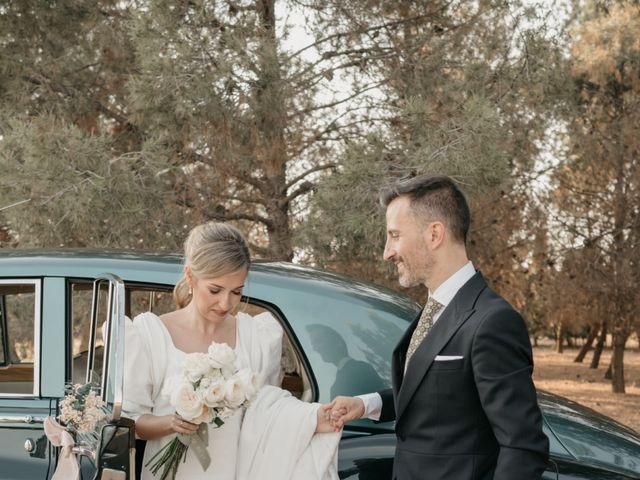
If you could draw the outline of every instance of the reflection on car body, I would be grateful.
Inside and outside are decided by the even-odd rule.
[[[102,362],[105,341],[99,328],[91,349],[90,320],[94,290],[94,279],[107,271],[124,280],[124,313],[131,318],[147,309],[160,314],[173,308],[171,290],[181,271],[181,256],[108,251],[34,251],[0,250],[0,447],[3,469],[0,478],[28,479],[47,478],[54,470],[56,458],[50,456],[40,423],[45,416],[56,413],[57,403],[64,393],[65,381],[82,382],[90,359],[94,357],[93,372],[104,374]],[[326,272],[280,262],[258,262],[252,265],[242,308],[252,315],[268,309],[281,323],[285,332],[282,363],[284,374],[283,386],[303,401],[329,401],[335,394],[356,394],[379,390],[391,383],[390,362],[392,349],[420,307],[412,300],[393,291]],[[640,479],[640,440],[638,434],[592,411],[551,394],[540,392],[539,400],[545,420],[544,429],[550,440],[552,458],[544,479]],[[385,480],[390,478],[395,444],[392,423],[380,424],[362,419],[344,428],[339,455],[339,474],[341,479]],[[83,477],[92,479],[99,459],[82,458]],[[100,465],[117,470],[125,463],[120,451],[108,450],[112,463]],[[95,307],[102,313],[108,311],[108,297],[105,293]],[[122,432],[108,448],[127,448]],[[127,430],[124,426],[103,433],[107,436]]]

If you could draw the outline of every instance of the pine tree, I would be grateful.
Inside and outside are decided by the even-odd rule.
[[[530,201],[529,183],[547,128],[553,117],[549,111],[560,73],[561,51],[547,30],[545,11],[528,8],[516,2],[380,1],[371,0],[346,7],[340,2],[329,2],[333,9],[321,9],[327,25],[337,25],[339,31],[360,33],[336,37],[331,52],[349,51],[360,70],[352,73],[360,79],[367,77],[380,80],[380,93],[369,100],[373,129],[365,137],[352,140],[341,156],[338,172],[320,185],[313,201],[313,209],[305,241],[312,246],[312,257],[321,264],[395,286],[394,276],[380,260],[384,242],[383,214],[377,206],[377,191],[380,185],[394,179],[427,172],[453,175],[472,199],[475,218],[469,245],[476,260],[510,297],[515,297],[517,286],[506,281],[525,259],[527,245],[519,236],[523,230],[537,228],[527,222],[525,205]]]
[[[637,128],[640,123],[640,33],[640,7],[631,1],[610,3],[597,3],[584,11],[584,15],[574,32],[572,49],[573,71],[575,86],[573,101],[575,106],[569,125],[570,148],[568,157],[555,176],[557,184],[556,200],[565,221],[580,244],[596,248],[602,260],[601,265],[591,265],[600,275],[600,287],[607,289],[606,304],[601,311],[609,317],[609,330],[613,335],[612,390],[616,393],[624,393],[625,386],[623,357],[626,343],[634,328],[635,311],[638,306],[637,285],[640,273],[637,263],[640,227],[638,213],[640,209],[640,172]]]

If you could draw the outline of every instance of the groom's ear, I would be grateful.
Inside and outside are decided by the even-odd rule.
[[[435,249],[439,247],[443,242],[445,238],[446,234],[446,230],[444,224],[439,221],[434,221],[429,224],[425,232],[425,238],[428,244],[431,249]]]

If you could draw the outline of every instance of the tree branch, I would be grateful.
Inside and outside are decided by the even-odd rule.
[[[234,14],[240,11],[247,12],[252,11],[256,12],[256,7],[254,6],[245,6],[241,5],[234,1],[230,0],[225,0],[225,1],[229,7],[229,12],[230,14]]]
[[[302,180],[310,174],[319,171],[338,167],[336,163],[331,163],[329,164],[318,165],[309,169],[297,176],[289,182],[287,183],[286,188],[287,190],[297,183]]]
[[[273,228],[273,222],[269,219],[265,217],[261,216],[257,214],[245,213],[235,213],[224,211],[214,211],[212,212],[205,212],[205,217],[209,220],[223,221],[240,220],[247,220],[255,222],[264,224],[268,228]]]
[[[49,79],[45,77],[41,78],[31,75],[23,76],[23,79],[35,85],[45,85],[45,84],[55,92],[60,93],[68,97],[72,97],[72,96],[68,89],[61,85],[55,84]],[[125,117],[107,107],[96,99],[91,99],[96,106],[99,112],[106,115],[120,123],[128,126],[136,130],[138,128]]]
[[[129,127],[133,130],[137,130],[137,127],[133,124],[125,117],[110,109],[97,100],[94,100],[95,104],[96,104],[99,111],[104,114],[110,117],[120,123]]]
[[[286,199],[286,203],[289,203],[296,198],[311,191],[315,186],[313,183],[306,181],[300,185],[298,189],[297,189],[289,195],[288,195]]]
[[[334,107],[343,103],[347,102],[352,99],[368,91],[379,87],[385,83],[385,81],[381,81],[375,83],[352,94],[346,97],[327,104],[322,105],[318,105],[306,109],[300,110],[294,113],[291,117],[303,115],[315,111]]]
[[[253,198],[234,195],[228,194],[230,195],[220,194],[215,194],[215,198],[220,198],[226,200],[231,200],[238,201],[244,203],[263,205],[264,203],[262,200]]]
[[[0,211],[1,211],[26,203],[31,201],[31,198],[16,202],[12,204],[1,207],[0,206]]]
[[[367,34],[379,30],[420,20],[431,15],[431,11],[429,13],[408,18],[389,22],[359,31],[360,34]],[[299,55],[307,50],[318,46],[334,39],[351,36],[354,32],[350,31],[348,32],[342,32],[330,35],[304,47],[290,55],[286,59],[287,61]]]

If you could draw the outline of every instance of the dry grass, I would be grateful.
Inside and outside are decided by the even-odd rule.
[[[599,369],[589,369],[592,356],[592,352],[588,353],[583,363],[573,363],[579,349],[565,349],[563,354],[556,353],[552,345],[541,345],[533,349],[534,357],[534,373],[533,378],[537,388],[546,390],[563,396],[580,403],[616,420],[640,432],[640,353],[637,342],[630,342],[624,356],[626,394],[612,394],[610,380],[605,380],[604,375],[611,359],[611,350],[607,349],[602,353]]]

